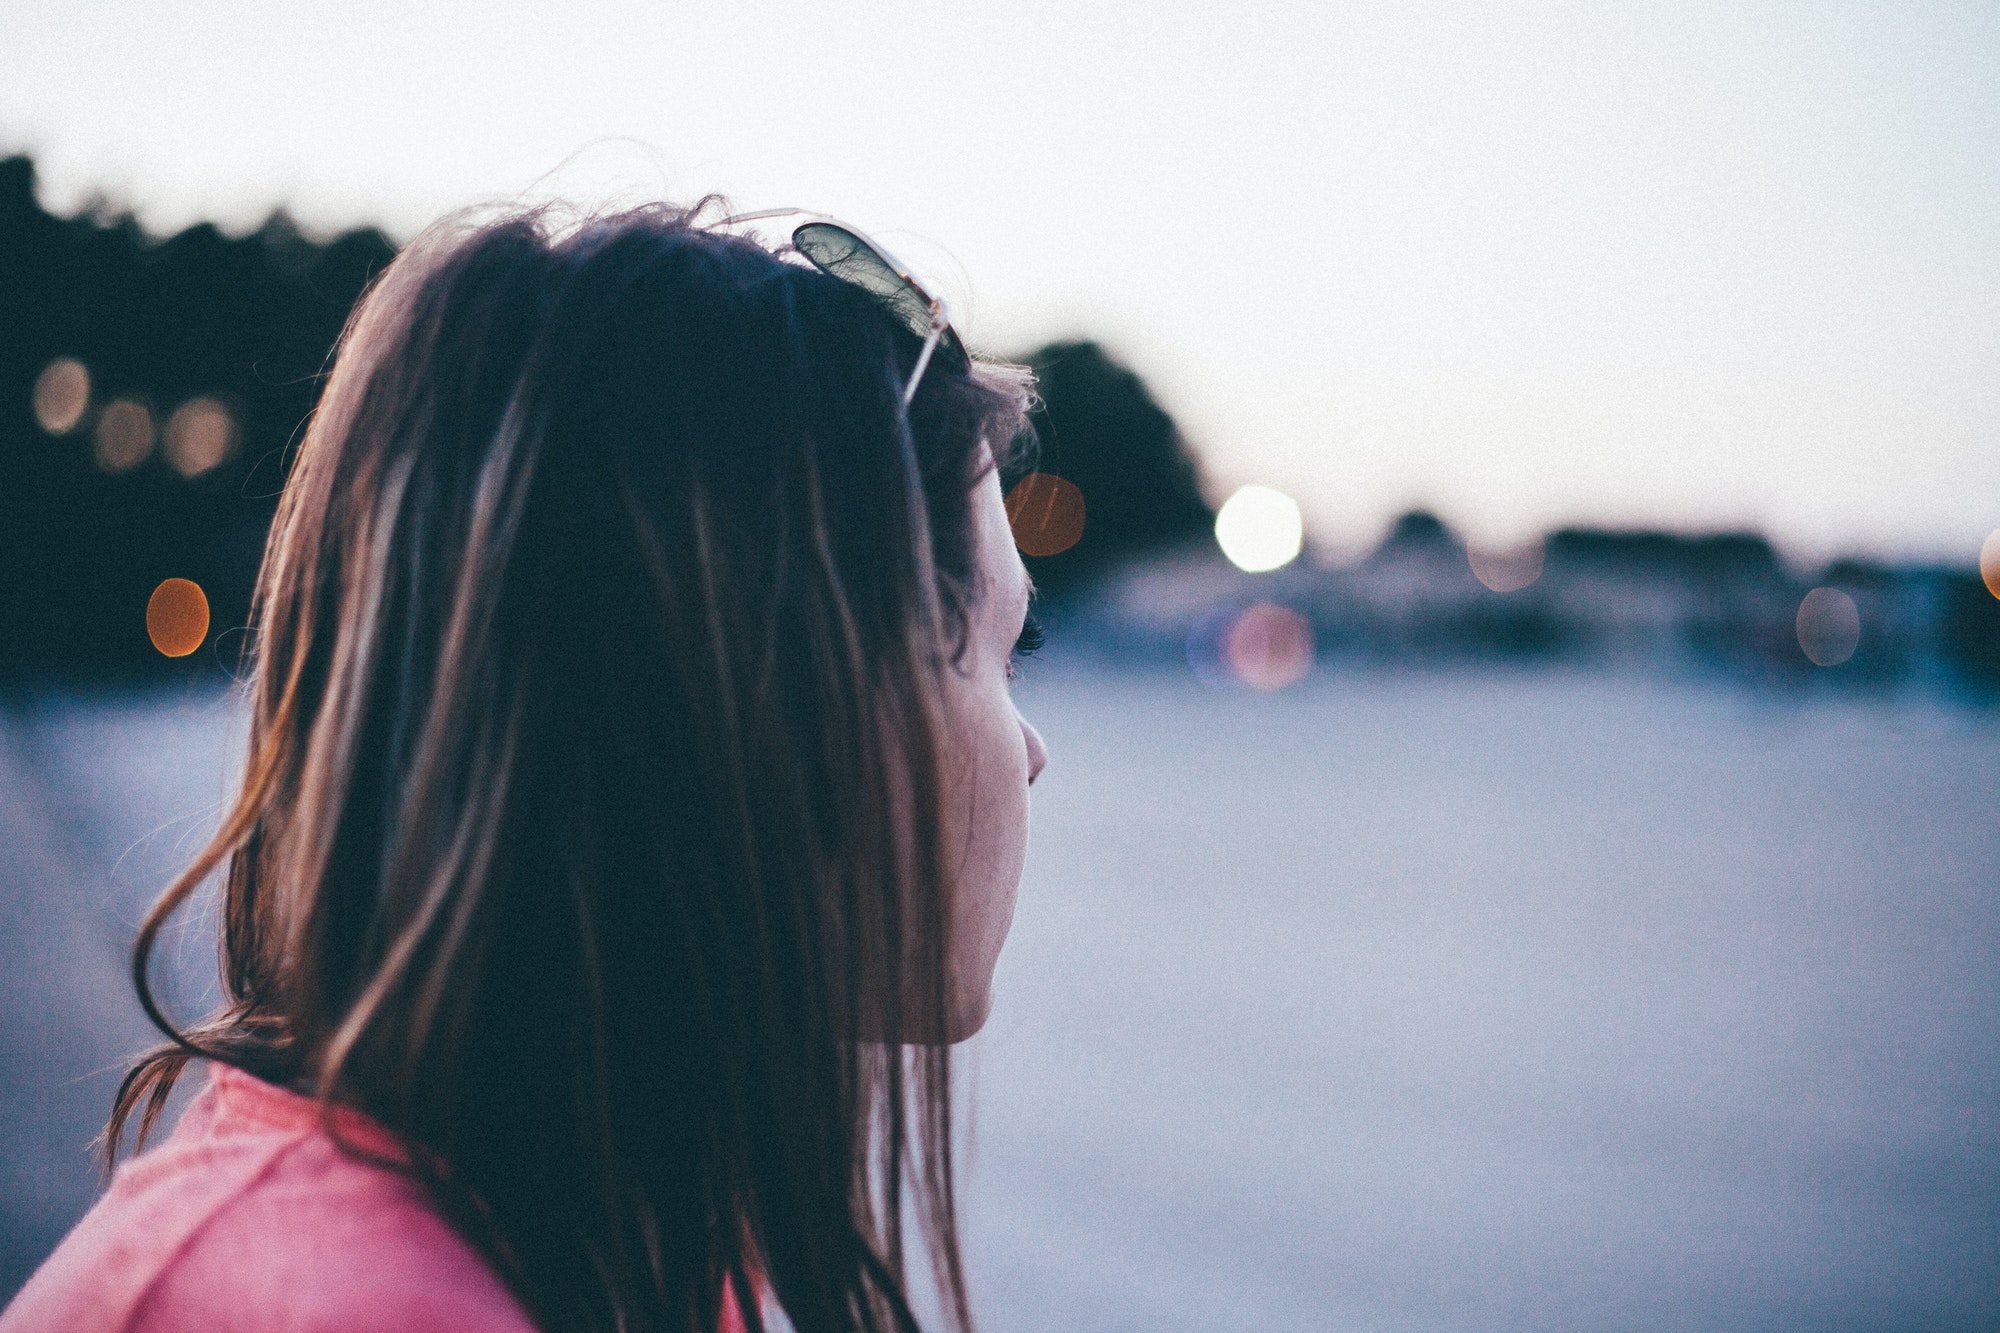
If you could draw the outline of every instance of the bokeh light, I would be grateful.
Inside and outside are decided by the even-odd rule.
[[[98,465],[107,472],[124,473],[142,463],[153,448],[156,433],[152,413],[143,403],[130,399],[118,399],[107,406],[97,422],[94,453]]]
[[[1296,611],[1271,603],[1259,603],[1246,608],[1227,607],[1211,613],[1196,625],[1189,637],[1187,650],[1190,667],[1204,683],[1216,688],[1243,687],[1261,691],[1279,690],[1298,681],[1311,669],[1316,651],[1310,622]]]
[[[38,423],[46,432],[56,435],[67,434],[79,425],[87,411],[90,395],[90,379],[87,368],[75,358],[62,357],[51,361],[38,376],[33,389],[33,409]]]
[[[1292,498],[1270,487],[1252,484],[1241,487],[1224,502],[1215,521],[1215,537],[1225,556],[1244,572],[1264,572],[1280,568],[1296,558],[1302,549],[1303,525],[1299,507]]]
[[[182,477],[193,478],[214,469],[235,453],[239,439],[237,426],[233,416],[223,404],[212,398],[198,397],[181,404],[169,418],[165,432],[164,447],[167,461]]]
[[[1528,587],[1540,577],[1545,563],[1545,544],[1538,537],[1510,548],[1492,549],[1468,547],[1467,556],[1472,572],[1481,584],[1496,593],[1512,593]]]
[[[207,598],[198,584],[183,578],[168,578],[158,585],[149,599],[146,610],[146,624],[149,637],[158,651],[169,657],[184,657],[194,652],[206,638],[210,615]]]
[[[1996,529],[1985,541],[1980,552],[1979,563],[1982,579],[1993,596],[2000,599],[2000,529]]]
[[[1238,680],[1252,689],[1267,691],[1284,688],[1302,678],[1313,664],[1314,645],[1310,622],[1293,610],[1272,604],[1257,604],[1245,610],[1230,627],[1222,641],[1222,657]]]
[[[1066,551],[1080,540],[1085,526],[1085,504],[1081,489],[1066,479],[1051,473],[1033,472],[1017,481],[1006,496],[1006,510],[1017,546],[1026,554],[1040,557],[1051,556]]]
[[[1804,654],[1817,665],[1829,667],[1839,665],[1852,657],[1858,645],[1860,634],[1860,617],[1855,603],[1847,593],[1835,588],[1819,587],[1810,591],[1801,602],[1796,619],[1797,636]]]

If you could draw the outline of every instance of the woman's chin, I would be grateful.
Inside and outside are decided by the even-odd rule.
[[[976,996],[958,1000],[952,1006],[946,1039],[949,1044],[958,1044],[976,1036],[985,1026],[992,1010],[992,991],[990,982],[979,990]]]

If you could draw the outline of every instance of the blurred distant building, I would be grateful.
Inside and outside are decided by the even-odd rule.
[[[1269,574],[1246,574],[1229,564],[1211,542],[1191,541],[1164,555],[1117,568],[1079,601],[1067,629],[1081,640],[1127,655],[1177,656],[1219,612],[1266,602],[1291,608],[1309,619],[1320,657],[1359,663],[1502,664],[1560,663],[1622,671],[1715,674],[1766,684],[1835,683],[1852,688],[1941,687],[2000,693],[2000,604],[1974,574],[1933,568],[1892,568],[1845,560],[1809,573],[1788,568],[1768,541],[1754,534],[1689,535],[1573,528],[1554,532],[1525,557],[1535,570],[1522,587],[1497,592],[1474,572],[1479,557],[1432,514],[1405,514],[1370,555],[1350,566],[1322,566],[1303,560]],[[1813,626],[1801,624],[1802,606],[1814,588],[1828,588],[1852,604],[1858,629],[1831,668],[1817,664],[1803,647]]]
[[[1028,354],[1039,380],[1035,451],[1011,472],[1039,471],[1037,542],[1021,541],[1046,604],[1077,640],[1135,658],[1233,656],[1236,677],[1279,689],[1319,657],[1360,662],[1579,664],[1601,669],[1716,673],[1779,685],[1817,681],[1864,688],[1947,686],[2000,697],[2000,602],[1970,570],[1889,568],[1845,560],[1811,572],[1790,568],[1762,536],[1565,529],[1508,551],[1471,550],[1435,515],[1407,513],[1364,560],[1339,567],[1295,559],[1268,573],[1247,573],[1223,558],[1194,452],[1138,374],[1091,341],[1065,341]],[[65,219],[41,208],[30,161],[0,159],[0,680],[209,672],[234,665],[258,561],[291,454],[353,303],[396,248],[372,229],[316,241],[279,213],[245,237],[201,225],[161,240],[102,206]],[[162,636],[155,593],[185,580],[207,620]]]

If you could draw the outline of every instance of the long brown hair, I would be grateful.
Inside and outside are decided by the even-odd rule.
[[[906,1221],[924,1238],[949,1321],[969,1326],[953,1199],[948,1013],[949,881],[940,835],[940,679],[962,648],[973,583],[972,488],[1019,433],[1028,383],[1006,368],[934,362],[907,411],[899,399],[919,344],[864,292],[704,226],[710,211],[653,207],[562,226],[540,213],[442,225],[406,250],[357,309],[291,474],[264,561],[252,616],[252,721],[243,787],[216,836],[147,915],[133,955],[140,1001],[171,1043],[142,1057],[121,1085],[107,1134],[107,1161],[135,1111],[141,1143],[189,1058],[227,1063],[373,1117],[401,1135],[441,1210],[485,1253],[545,1329],[710,1330],[725,1294],[763,1281],[800,1331],[914,1329],[903,1256]],[[162,1013],[146,984],[153,940],[206,876],[225,863],[221,1007],[182,1030]]]

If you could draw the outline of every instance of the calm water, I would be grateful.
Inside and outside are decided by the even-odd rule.
[[[970,1256],[987,1330],[1991,1328],[2000,1322],[2000,718],[1936,704],[1808,700],[1599,678],[1322,675],[1272,698],[1210,693],[1182,674],[1135,675],[1048,664],[1021,691],[1055,756],[1037,791],[1035,839],[993,1023],[968,1052],[977,1110],[969,1188]],[[9,1134],[0,1143],[0,1281],[10,1290],[90,1194],[83,1149],[122,1053],[145,1038],[120,982],[121,937],[224,789],[233,719],[218,699],[48,705],[0,731],[0,910]],[[182,991],[196,990],[209,952],[197,941],[177,952]]]

